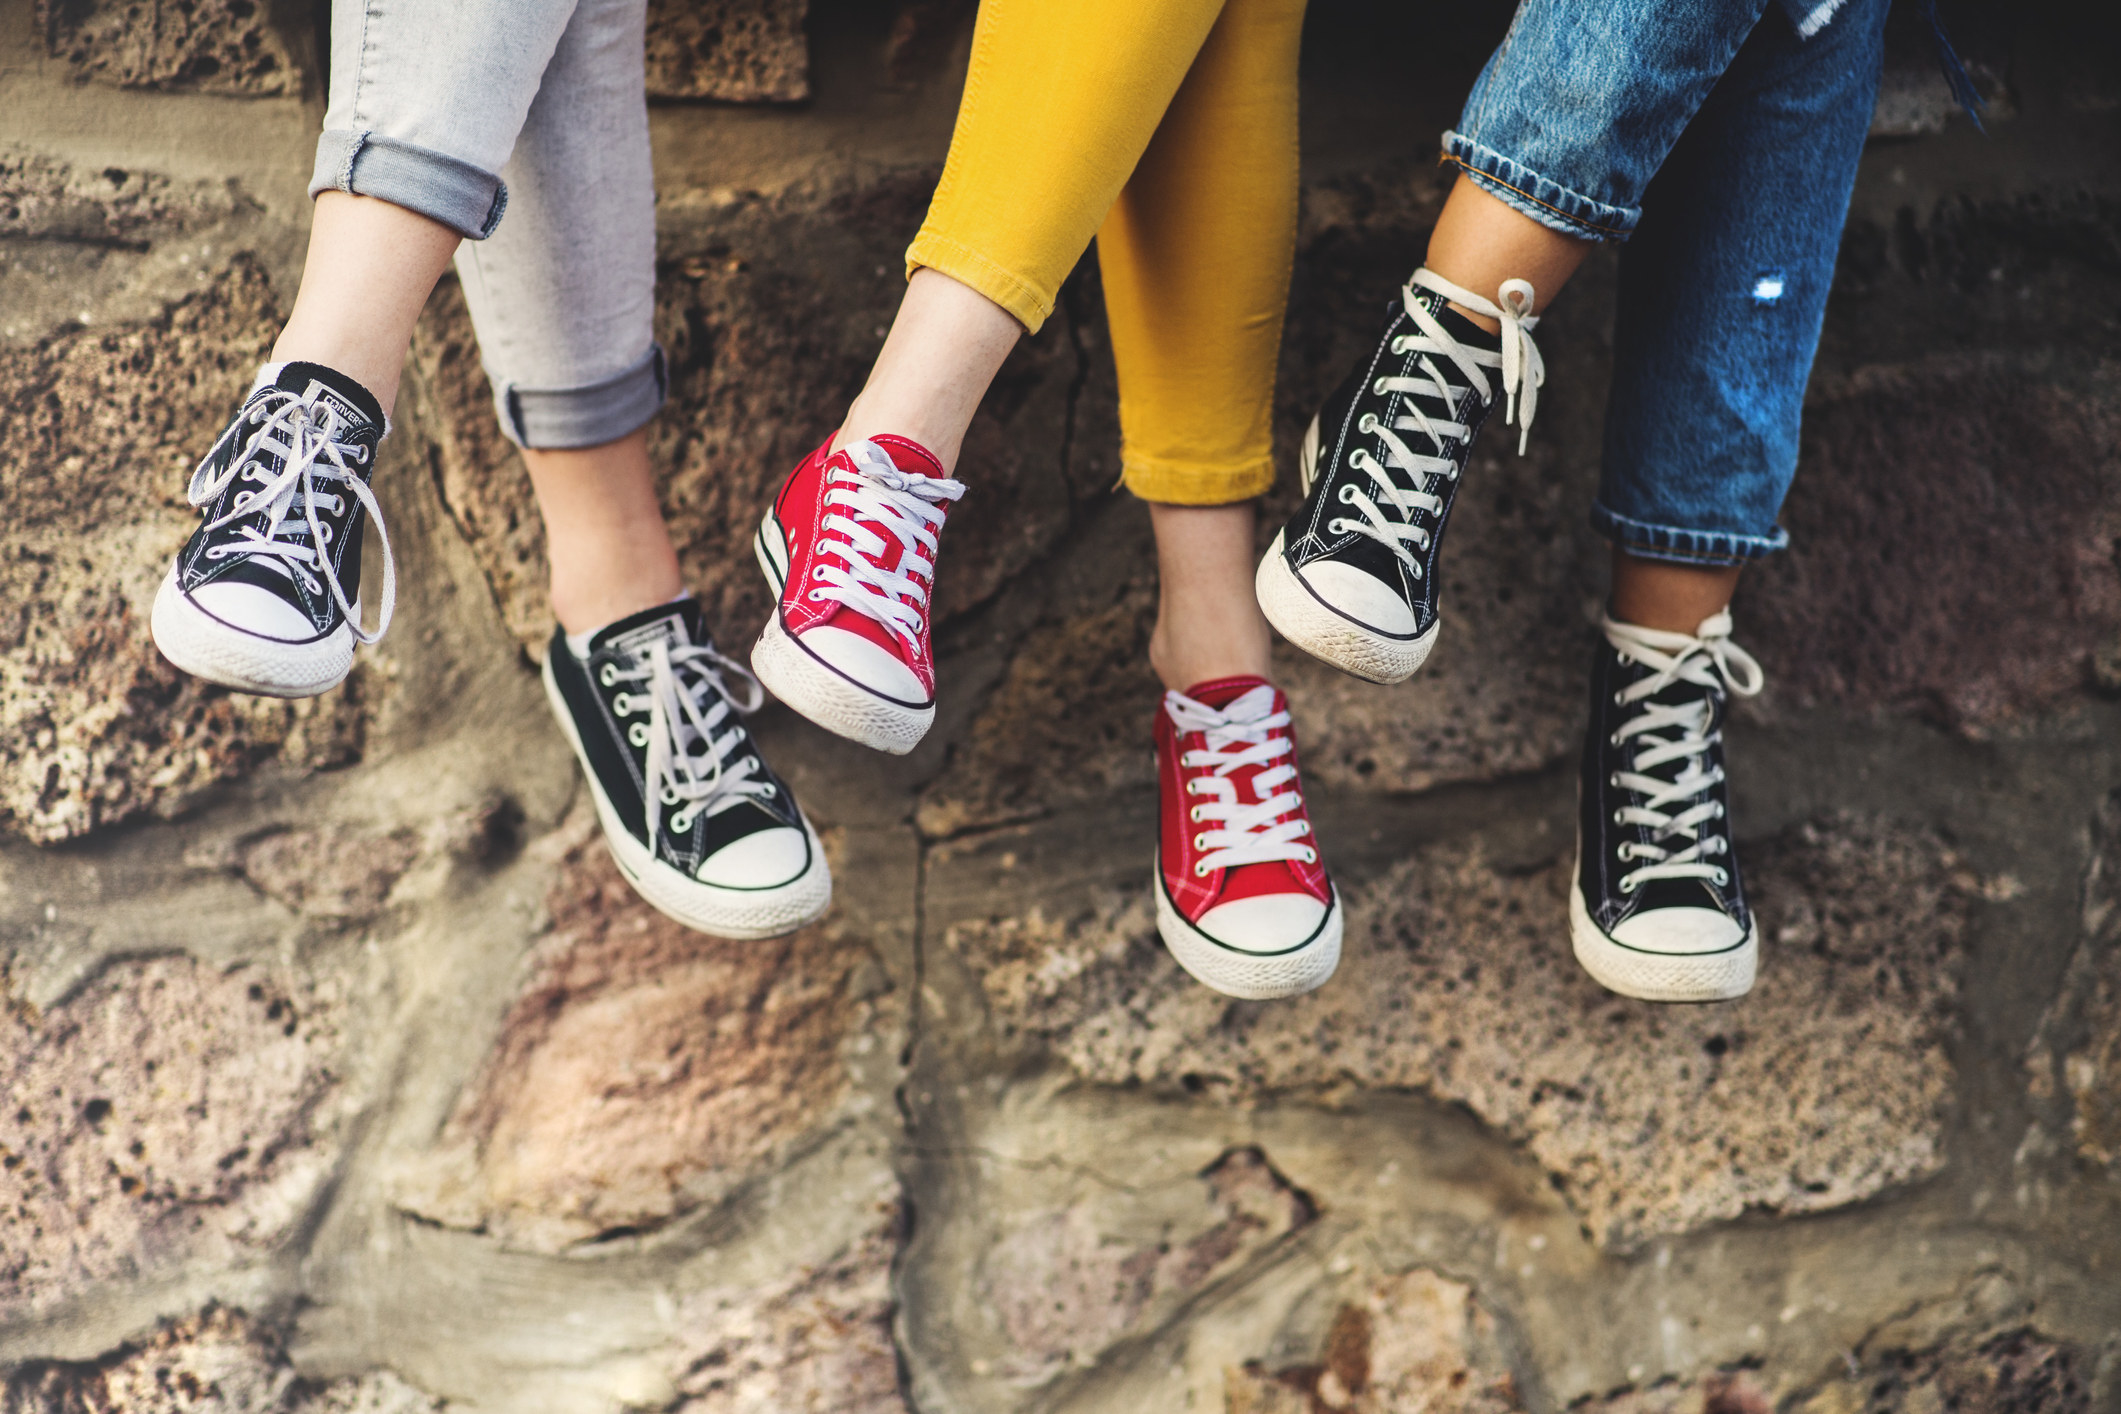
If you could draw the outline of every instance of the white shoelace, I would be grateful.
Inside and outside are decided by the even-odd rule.
[[[1729,853],[1729,839],[1707,828],[1725,814],[1722,806],[1704,797],[1725,776],[1720,766],[1710,770],[1703,759],[1722,733],[1708,731],[1714,708],[1708,696],[1679,706],[1643,701],[1680,681],[1712,690],[1720,686],[1737,696],[1750,697],[1761,691],[1765,678],[1758,662],[1729,639],[1733,620],[1724,612],[1703,621],[1695,635],[1656,630],[1604,617],[1602,628],[1615,649],[1653,671],[1616,694],[1616,706],[1643,702],[1642,710],[1613,732],[1613,745],[1637,744],[1629,769],[1614,773],[1609,783],[1641,798],[1615,812],[1615,824],[1649,827],[1658,842],[1625,842],[1618,849],[1620,859],[1647,861],[1618,880],[1624,895],[1653,879],[1707,878],[1720,887],[1728,882],[1728,872],[1710,858]],[[1670,781],[1647,773],[1674,762],[1685,763]]]
[[[760,777],[761,762],[754,752],[731,760],[746,738],[737,716],[757,710],[765,698],[762,686],[747,669],[709,647],[654,640],[635,659],[639,666],[628,670],[607,662],[600,676],[606,688],[625,682],[641,682],[646,691],[614,693],[612,709],[619,718],[647,714],[627,728],[633,746],[647,748],[645,805],[648,840],[656,840],[666,807],[676,809],[668,823],[673,834],[684,834],[699,815],[715,815],[747,798],[767,799],[778,793],[773,783]],[[745,686],[742,701],[727,689],[732,676]]]
[[[378,503],[366,482],[352,468],[368,462],[368,449],[335,440],[336,420],[329,411],[320,412],[291,393],[273,391],[245,418],[258,427],[217,477],[204,460],[195,470],[186,496],[195,508],[212,502],[236,478],[262,484],[259,490],[238,492],[228,512],[204,526],[207,532],[263,512],[265,527],[243,526],[241,543],[209,547],[209,559],[240,555],[300,583],[313,594],[327,587],[358,643],[373,644],[386,632],[394,610],[395,586],[394,560]],[[383,549],[384,585],[379,621],[374,631],[363,630],[337,576],[325,568],[332,527],[318,519],[318,508],[337,515],[344,503],[338,493],[321,489],[319,482],[341,485],[355,497],[373,521]],[[281,472],[271,475],[254,459],[261,449],[282,457]]]
[[[1387,426],[1367,412],[1358,424],[1358,432],[1377,437],[1386,455],[1382,461],[1367,448],[1359,448],[1349,457],[1349,465],[1368,474],[1378,494],[1373,498],[1349,482],[1342,500],[1362,512],[1362,519],[1336,518],[1327,527],[1330,534],[1356,532],[1383,543],[1417,580],[1424,572],[1408,546],[1427,549],[1432,534],[1414,522],[1415,513],[1439,514],[1443,503],[1431,490],[1438,476],[1455,481],[1460,472],[1447,447],[1470,437],[1470,426],[1447,415],[1432,417],[1412,400],[1415,395],[1431,396],[1455,411],[1469,393],[1489,405],[1496,395],[1485,369],[1497,369],[1506,403],[1504,423],[1518,422],[1522,456],[1544,378],[1543,361],[1530,335],[1537,322],[1532,285],[1518,278],[1499,287],[1499,304],[1463,289],[1424,268],[1416,271],[1403,289],[1403,307],[1421,333],[1396,336],[1389,347],[1394,355],[1420,354],[1419,376],[1380,377],[1372,384],[1375,394],[1403,394],[1402,412]],[[1469,348],[1456,339],[1416,296],[1419,287],[1502,323],[1501,350]],[[1399,433],[1427,436],[1434,451],[1416,451]],[[1464,386],[1451,383],[1437,358],[1464,376]],[[1392,472],[1408,473],[1411,484],[1404,487]],[[1398,513],[1389,517],[1380,501]]]
[[[1295,764],[1281,760],[1293,751],[1288,711],[1273,711],[1274,689],[1262,684],[1218,710],[1172,689],[1165,693],[1164,707],[1180,732],[1205,734],[1206,748],[1183,752],[1179,764],[1189,770],[1214,772],[1187,778],[1187,794],[1213,798],[1191,807],[1188,816],[1195,824],[1210,823],[1215,826],[1194,835],[1194,849],[1207,852],[1194,864],[1195,875],[1204,876],[1215,869],[1275,861],[1316,861],[1316,849],[1296,842],[1311,831],[1307,821],[1277,819],[1302,804]],[[1253,801],[1240,801],[1232,773],[1245,766],[1263,767],[1252,776]]]
[[[911,475],[900,470],[877,444],[864,440],[846,447],[853,469],[835,466],[825,506],[832,508],[820,527],[824,537],[838,530],[848,539],[821,538],[818,553],[837,557],[842,564],[817,564],[812,575],[826,587],[813,588],[808,595],[814,601],[835,600],[873,619],[909,646],[917,646],[927,610],[927,591],[915,576],[933,579],[938,541],[936,532],[944,518],[943,504],[962,497],[965,484],[945,478]],[[890,548],[879,529],[890,532],[902,549],[896,569],[886,571],[876,559]]]

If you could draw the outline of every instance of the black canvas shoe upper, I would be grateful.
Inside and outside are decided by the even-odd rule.
[[[175,571],[179,589],[190,595],[213,583],[244,583],[262,588],[294,608],[320,638],[349,623],[358,641],[374,642],[387,626],[396,591],[387,538],[370,485],[376,451],[388,424],[374,397],[356,381],[320,364],[288,362],[271,383],[256,389],[195,470],[187,496],[205,517],[179,554]],[[359,592],[365,509],[384,536],[385,585],[379,625],[372,633],[351,618]]]
[[[1498,399],[1506,395],[1521,425],[1529,425],[1544,372],[1527,332],[1538,321],[1517,311],[1531,302],[1531,288],[1513,280],[1503,293],[1512,306],[1501,308],[1422,270],[1404,287],[1375,346],[1318,413],[1316,458],[1304,504],[1282,532],[1282,551],[1292,572],[1328,558],[1363,572],[1397,592],[1413,614],[1413,627],[1392,631],[1392,636],[1415,639],[1431,630],[1437,618],[1436,564],[1442,536],[1473,441]],[[1504,333],[1492,335],[1448,306],[1451,300],[1503,320]],[[1326,599],[1327,607],[1349,616],[1349,606]],[[1356,618],[1366,628],[1385,631],[1380,625]]]
[[[1651,911],[1676,908],[1714,910],[1733,921],[1740,941],[1753,931],[1737,863],[1731,849],[1722,732],[1729,695],[1753,696],[1763,684],[1759,664],[1729,639],[1730,617],[1720,613],[1691,635],[1655,631],[1607,619],[1592,671],[1590,715],[1581,767],[1578,880],[1586,910],[1600,931],[1611,937],[1629,921]]]
[[[620,822],[656,859],[692,879],[702,863],[730,845],[761,830],[789,828],[804,834],[804,859],[790,879],[811,867],[809,835],[792,793],[764,762],[741,716],[759,707],[765,694],[748,670],[714,650],[698,601],[689,598],[627,616],[596,633],[586,659],[577,659],[558,630],[548,646],[548,662],[597,785]],[[760,889],[779,887],[789,879],[758,880]]]

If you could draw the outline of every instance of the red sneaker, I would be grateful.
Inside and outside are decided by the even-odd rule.
[[[757,557],[780,603],[751,654],[756,675],[776,697],[815,723],[856,742],[899,755],[913,750],[934,720],[934,681],[929,616],[938,535],[949,503],[964,495],[964,484],[945,477],[937,458],[909,439],[886,435],[829,453],[830,441],[803,461],[790,476],[754,538]]]
[[[1227,995],[1249,999],[1287,998],[1323,985],[1338,965],[1343,923],[1342,908],[1320,859],[1300,787],[1291,719],[1284,694],[1259,677],[1242,676],[1203,682],[1186,693],[1166,692],[1156,723],[1160,828],[1156,893],[1159,932],[1175,958],[1194,978]]]

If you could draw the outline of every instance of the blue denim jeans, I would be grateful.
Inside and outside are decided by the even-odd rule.
[[[1444,151],[1474,183],[1536,221],[1577,238],[1624,241],[1600,492],[1591,511],[1594,527],[1636,555],[1691,564],[1737,565],[1783,548],[1788,536],[1775,522],[1795,471],[1803,394],[1817,346],[1839,241],[1876,95],[1887,0],[1842,0],[1807,38],[1776,0],[1523,0],[1508,34],[1478,79]]]
[[[650,420],[665,399],[665,363],[653,339],[655,226],[644,64],[645,0],[340,0],[333,5],[330,97],[309,192],[333,189],[379,198],[429,217],[466,237],[455,259],[503,431],[520,445],[543,449],[592,446],[622,437]]]

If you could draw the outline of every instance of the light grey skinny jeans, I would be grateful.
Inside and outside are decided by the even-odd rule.
[[[331,92],[309,194],[334,189],[381,199],[434,219],[466,236],[455,258],[504,431],[519,445],[540,450],[593,446],[624,436],[650,420],[665,398],[664,358],[653,340],[654,198],[644,81],[645,0],[341,0],[333,6]]]

